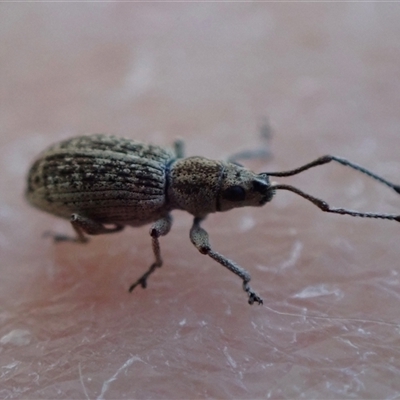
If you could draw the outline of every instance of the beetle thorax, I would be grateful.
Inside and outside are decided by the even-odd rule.
[[[180,159],[173,163],[169,175],[169,181],[168,196],[171,207],[185,210],[194,215],[200,217],[217,211],[216,197],[216,193],[220,184],[221,176],[224,169],[223,163],[201,157],[188,157],[190,158]]]
[[[247,169],[232,163],[212,160],[202,157],[191,157],[178,160],[171,165],[169,176],[168,196],[171,208],[183,209],[197,217],[203,217],[210,213],[229,210],[235,208],[247,206],[261,206],[272,199],[274,192],[270,188],[269,180],[267,174],[257,174]]]

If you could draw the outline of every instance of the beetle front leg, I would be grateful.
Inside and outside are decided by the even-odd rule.
[[[132,292],[136,286],[141,285],[143,289],[147,287],[147,279],[156,269],[161,267],[163,262],[161,256],[159,240],[159,236],[165,236],[170,231],[172,224],[172,218],[169,214],[165,217],[160,219],[153,224],[150,229],[150,234],[152,238],[152,244],[153,252],[155,257],[155,261],[150,267],[146,273],[133,284],[129,287],[129,292]]]
[[[115,224],[115,227],[111,228],[107,228],[105,225],[94,220],[80,215],[76,213],[71,215],[70,220],[72,226],[77,234],[76,237],[71,237],[66,235],[58,234],[50,232],[45,232],[45,236],[52,236],[55,242],[67,241],[80,243],[84,243],[88,242],[88,238],[83,234],[94,235],[105,234],[118,232],[125,228],[121,225]]]
[[[251,278],[249,273],[244,269],[239,266],[231,260],[216,252],[212,249],[209,243],[209,238],[208,234],[200,225],[202,219],[198,218],[195,218],[192,227],[190,231],[190,237],[191,241],[199,251],[201,253],[209,256],[222,265],[238,276],[243,280],[243,290],[248,294],[249,298],[248,303],[252,304],[257,301],[259,304],[263,304],[263,300],[253,291],[249,285],[249,282]]]

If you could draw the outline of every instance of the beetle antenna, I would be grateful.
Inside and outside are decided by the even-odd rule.
[[[329,155],[327,155],[319,158],[298,168],[292,170],[281,172],[266,172],[267,175],[272,176],[281,177],[285,177],[295,175],[311,168],[331,162],[331,161],[335,161],[343,165],[354,169],[359,171],[364,174],[380,182],[393,189],[400,194],[400,185],[396,185],[362,167],[343,158],[338,157]]]
[[[323,211],[333,213],[352,216],[356,217],[373,218],[392,220],[397,220],[395,221],[400,222],[400,215],[396,215],[381,213],[360,212],[342,208],[335,208],[328,205],[325,201],[310,195],[304,192],[297,188],[290,185],[280,184],[273,184],[268,190],[280,190],[278,189],[287,190],[293,192],[311,202]]]

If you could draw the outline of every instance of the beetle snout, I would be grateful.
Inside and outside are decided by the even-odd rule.
[[[269,186],[266,193],[263,197],[260,202],[260,205],[263,205],[272,200],[272,199],[276,192],[276,189],[272,188],[274,187]]]
[[[268,175],[264,173],[260,173],[262,174],[258,174],[257,178],[253,182],[253,190],[258,193],[262,195],[262,197],[260,201],[260,205],[263,205],[268,202],[272,199],[275,193],[275,190],[271,188],[271,186]]]

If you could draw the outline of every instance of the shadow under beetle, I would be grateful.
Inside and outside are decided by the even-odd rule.
[[[297,174],[314,167],[334,161],[363,173],[400,193],[400,185],[395,185],[364,168],[342,158],[328,155],[290,171],[255,173],[236,163],[234,159],[226,162],[197,157],[184,158],[182,141],[175,141],[173,150],[118,137],[99,134],[78,137],[63,141],[51,147],[41,154],[29,171],[26,195],[29,202],[36,207],[57,216],[69,219],[76,233],[76,238],[52,233],[55,241],[87,242],[85,234],[94,235],[118,232],[126,226],[141,226],[152,222],[150,233],[155,260],[146,273],[130,286],[130,292],[139,284],[145,289],[149,275],[162,265],[159,237],[169,233],[172,223],[171,211],[175,209],[185,210],[195,217],[190,232],[190,240],[200,252],[209,256],[241,278],[243,282],[243,290],[247,293],[249,304],[257,303],[262,304],[264,300],[249,286],[250,274],[234,262],[212,249],[207,233],[201,226],[202,220],[210,213],[227,211],[234,208],[249,206],[260,207],[271,201],[278,189],[291,191],[311,202],[323,211],[359,217],[377,218],[400,221],[400,215],[361,212],[331,207],[324,201],[308,194],[290,185],[271,183],[269,177],[285,177]]]

